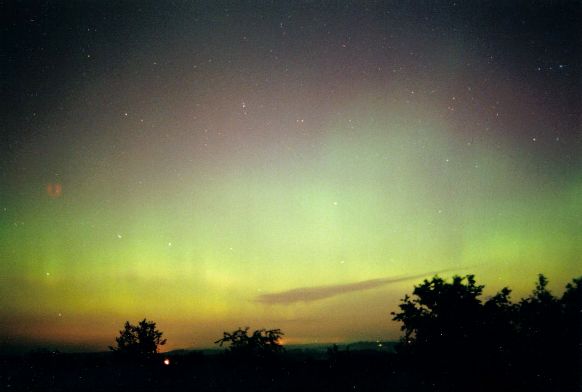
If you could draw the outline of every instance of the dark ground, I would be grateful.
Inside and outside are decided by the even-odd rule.
[[[439,374],[431,374],[430,370],[423,370],[394,353],[369,350],[341,350],[330,353],[306,350],[291,350],[279,356],[268,359],[245,360],[221,354],[205,354],[191,351],[170,353],[143,364],[121,360],[112,353],[65,354],[46,351],[17,356],[13,355],[0,357],[0,390],[5,391],[275,391],[509,391],[580,391],[579,387],[560,380],[536,379],[536,375],[525,372],[517,367],[504,375],[488,375],[478,369],[472,369],[469,362],[463,370],[451,368]],[[170,359],[170,365],[164,365],[163,359]]]
[[[395,366],[393,354],[365,351],[349,353],[349,365],[346,358],[324,359],[317,353],[297,351],[287,353],[279,358],[266,361],[243,361],[217,354],[207,355],[195,352],[163,356],[152,362],[139,364],[119,360],[109,353],[82,354],[36,353],[24,356],[5,356],[0,359],[0,390],[15,391],[180,391],[186,390],[207,391],[291,391],[306,390],[320,391],[387,390],[398,386],[397,390],[406,390],[402,372],[397,374],[390,371]],[[165,357],[171,361],[169,365],[162,364]]]

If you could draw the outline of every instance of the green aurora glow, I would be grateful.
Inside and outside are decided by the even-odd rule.
[[[155,319],[169,340],[168,348],[210,346],[222,331],[246,325],[284,329],[288,342],[396,339],[401,333],[388,314],[418,279],[314,301],[284,305],[256,302],[257,296],[301,287],[330,285],[449,269],[444,275],[474,273],[489,294],[507,285],[514,289],[514,300],[528,294],[539,272],[547,275],[556,294],[572,278],[582,273],[582,173],[579,123],[561,117],[560,109],[547,106],[538,93],[544,89],[550,94],[577,77],[573,70],[549,88],[546,81],[520,78],[513,64],[498,64],[490,83],[482,75],[492,73],[482,59],[489,55],[455,40],[440,39],[431,48],[422,32],[407,32],[401,40],[373,29],[339,24],[335,50],[340,51],[345,29],[352,33],[352,53],[334,54],[324,51],[325,44],[307,44],[301,49],[282,49],[278,38],[261,38],[260,26],[245,33],[255,45],[248,54],[221,55],[225,47],[238,48],[243,29],[220,19],[216,28],[224,43],[209,42],[194,60],[188,53],[162,47],[146,50],[147,33],[138,36],[145,43],[121,56],[128,64],[111,66],[102,56],[121,47],[114,42],[94,49],[95,65],[88,65],[89,77],[76,84],[81,71],[70,73],[56,103],[45,102],[28,129],[36,129],[3,163],[5,171],[0,184],[0,319],[4,342],[84,345],[105,349],[125,320]],[[359,36],[392,40],[396,51],[389,59],[377,57],[378,48]],[[262,46],[275,48],[280,61],[274,65],[261,58]],[[62,183],[62,196],[50,198],[45,189],[48,183]],[[270,86],[254,83],[269,68]],[[321,66],[341,62],[345,73]],[[429,64],[429,71],[414,70],[414,64]],[[183,48],[196,47],[198,41],[184,40]],[[407,59],[408,50],[425,58]],[[581,111],[574,99],[568,110]],[[306,29],[313,40],[322,33]],[[300,57],[303,50],[314,57]]]

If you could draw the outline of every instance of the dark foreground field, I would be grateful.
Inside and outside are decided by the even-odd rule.
[[[111,353],[73,354],[38,353],[25,356],[4,356],[1,360],[0,369],[1,390],[14,391],[210,391],[290,391],[311,390],[315,391],[366,390],[408,390],[405,373],[390,371],[396,368],[394,355],[370,351],[353,352],[344,358],[341,354],[336,358],[323,357],[316,353],[296,351],[284,354],[278,358],[267,361],[243,361],[218,354],[206,355],[195,352],[162,356],[156,361],[138,364],[119,360]],[[169,365],[164,364],[164,359],[169,359]]]
[[[370,350],[317,352],[306,350],[291,350],[277,357],[266,360],[244,360],[221,354],[203,354],[199,352],[174,353],[160,357],[146,363],[133,363],[121,360],[111,353],[69,354],[39,352],[21,356],[3,356],[0,360],[0,390],[13,391],[307,391],[521,391],[579,391],[574,369],[553,370],[552,376],[530,373],[524,365],[514,364],[512,369],[501,369],[492,365],[490,369],[472,368],[469,356],[463,369],[438,365],[438,374],[428,369],[421,369],[397,354]],[[163,364],[167,358],[170,364]],[[498,373],[490,373],[494,368]]]

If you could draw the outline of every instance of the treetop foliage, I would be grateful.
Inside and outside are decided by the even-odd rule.
[[[156,322],[148,321],[145,318],[136,325],[132,325],[129,321],[125,321],[124,329],[119,331],[120,335],[116,339],[117,347],[108,347],[114,352],[125,355],[135,357],[146,358],[155,356],[159,351],[159,347],[166,343],[166,339],[162,339],[163,332],[156,329]]]
[[[280,342],[284,333],[279,329],[268,330],[264,329],[255,330],[252,334],[249,335],[249,327],[245,327],[244,329],[240,328],[231,333],[227,332],[223,332],[223,337],[214,343],[220,346],[228,346],[227,351],[232,354],[245,356],[260,357],[270,356],[282,352],[284,349]]]

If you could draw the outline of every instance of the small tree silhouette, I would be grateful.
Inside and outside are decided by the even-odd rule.
[[[227,332],[223,332],[223,338],[216,341],[215,343],[221,346],[228,345],[227,351],[234,355],[252,357],[268,357],[283,351],[284,349],[280,342],[281,338],[285,334],[279,329],[268,330],[264,329],[256,330],[249,336],[249,326],[244,329],[240,328],[231,333]]]
[[[148,321],[145,318],[136,325],[132,325],[128,320],[124,325],[124,329],[120,331],[120,336],[116,338],[117,347],[109,346],[110,350],[125,356],[145,359],[154,357],[158,354],[159,346],[166,344],[166,339],[162,339],[163,332],[156,329],[156,322]]]

